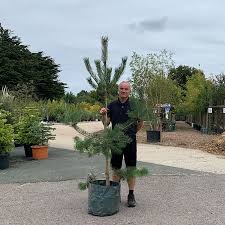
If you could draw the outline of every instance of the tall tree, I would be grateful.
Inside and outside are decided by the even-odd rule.
[[[39,99],[54,99],[61,98],[64,94],[65,84],[59,81],[59,74],[60,70],[59,65],[57,65],[51,57],[47,56],[43,56],[43,52],[32,53],[25,44],[24,46],[21,41],[17,36],[13,36],[11,31],[3,28],[0,23],[0,88],[5,85],[11,90],[15,90],[18,84],[25,84],[29,87],[33,85],[34,93]]]
[[[178,104],[180,100],[180,89],[176,86],[175,82],[168,78],[168,74],[170,69],[174,67],[174,63],[172,57],[172,53],[164,50],[157,53],[150,53],[145,56],[140,55],[134,52],[130,64],[132,75],[133,92],[141,99],[145,99],[146,103],[152,107],[156,107],[156,104],[171,103],[174,105]]]
[[[112,72],[112,67],[108,67],[108,37],[102,37],[101,40],[102,51],[101,60],[94,60],[94,61],[96,68],[96,72],[94,72],[91,66],[89,58],[84,58],[84,61],[86,68],[90,75],[87,79],[88,83],[96,90],[97,94],[100,97],[99,100],[102,104],[103,103],[117,94],[117,87],[118,89],[117,83],[124,72],[126,66],[127,58],[128,57],[123,57],[122,60],[121,64],[116,68],[115,69],[113,75]]]
[[[200,70],[193,67],[190,67],[185,65],[181,65],[175,68],[171,68],[169,72],[168,77],[175,81],[182,89],[185,89],[187,81],[193,75],[197,73],[199,73],[203,74],[204,73]]]
[[[216,105],[221,105],[225,104],[225,74],[223,73],[220,74],[215,76],[212,80],[212,81],[214,85],[213,100],[213,104]]]
[[[211,80],[207,80],[204,75],[200,74],[202,73],[197,73],[193,75],[193,76],[189,78],[186,84],[187,93],[185,97],[185,100],[183,104],[184,107],[188,113],[194,113],[205,112],[207,108],[212,102],[213,88],[213,84]]]
[[[92,68],[90,63],[89,58],[84,58],[84,62],[87,70],[89,72],[90,76],[87,80],[90,85],[96,90],[104,96],[104,104],[107,108],[108,100],[112,95],[113,91],[113,90],[116,86],[116,84],[119,80],[123,73],[125,69],[127,60],[127,57],[123,57],[121,65],[120,65],[116,68],[115,68],[113,76],[112,75],[112,67],[108,67],[108,37],[102,37],[101,39],[102,51],[101,60],[96,60],[94,61],[96,68],[96,72],[94,72]],[[109,146],[111,145],[107,145],[107,148],[103,149],[105,150],[105,157],[106,161],[105,165],[106,184],[108,185],[110,184],[109,179],[109,162],[111,150]],[[104,125],[104,129],[107,134],[107,126],[105,122]],[[121,132],[121,137],[123,136]]]

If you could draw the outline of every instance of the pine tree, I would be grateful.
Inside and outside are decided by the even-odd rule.
[[[121,64],[114,70],[113,77],[112,74],[112,67],[108,67],[108,37],[102,37],[101,40],[102,51],[101,60],[94,60],[94,61],[96,68],[96,72],[94,72],[91,66],[89,58],[84,58],[84,61],[86,68],[90,75],[87,79],[88,83],[96,90],[98,95],[103,97],[102,98],[103,102],[101,102],[107,106],[108,101],[114,94],[115,96],[115,89],[117,95],[117,87],[118,89],[117,83],[123,74],[126,66],[127,61],[127,57],[123,57],[122,60]]]
[[[113,91],[115,88],[118,81],[121,77],[124,72],[126,66],[127,58],[128,57],[124,57],[123,56],[121,65],[114,69],[114,74],[112,77],[112,67],[108,67],[108,37],[102,37],[101,39],[101,43],[102,51],[101,60],[96,60],[94,61],[96,68],[96,72],[94,72],[92,68],[90,63],[89,58],[84,58],[84,61],[86,68],[90,75],[91,76],[87,78],[88,83],[96,90],[99,95],[103,96],[105,108],[106,106],[107,108],[108,100],[112,95]],[[106,158],[106,169],[105,173],[106,177],[106,182],[108,186],[109,184],[109,163],[110,155],[111,154],[108,153],[104,154]],[[114,133],[114,131],[107,131],[107,126],[105,123],[104,128],[107,132],[105,132],[109,135]],[[106,152],[110,152],[110,148],[106,148]],[[108,139],[107,136],[104,138]]]
[[[40,99],[57,99],[63,97],[64,94],[65,84],[59,81],[59,77],[60,67],[54,61],[51,57],[43,55],[43,52],[33,53],[27,48],[29,46],[23,45],[19,37],[13,36],[11,31],[3,28],[0,23],[0,89],[6,85],[10,91],[16,91],[18,87],[17,85],[25,85],[34,89],[34,94]]]

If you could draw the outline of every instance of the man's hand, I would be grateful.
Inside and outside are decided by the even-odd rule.
[[[103,108],[100,109],[100,113],[101,115],[105,115],[106,114],[108,109],[103,107]]]
[[[103,108],[100,109],[100,114],[102,115],[102,119],[103,125],[104,123],[107,127],[108,126],[110,122],[110,118],[108,116],[107,118],[107,113],[108,109],[103,107]]]

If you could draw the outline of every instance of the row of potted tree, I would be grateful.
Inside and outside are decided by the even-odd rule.
[[[19,117],[13,118],[14,122],[13,125],[7,122],[12,118],[9,112],[0,109],[0,169],[5,169],[9,167],[9,153],[14,150],[15,146],[22,145],[24,146],[25,154],[26,157],[31,157],[34,159],[44,159],[48,158],[48,141],[55,138],[52,134],[53,128],[49,124],[43,123],[41,117],[37,109],[30,107],[32,108],[27,108],[23,109],[21,113],[18,114]]]

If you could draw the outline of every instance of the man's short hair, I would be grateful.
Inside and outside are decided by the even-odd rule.
[[[118,89],[119,88],[121,84],[125,83],[129,85],[129,86],[131,90],[131,86],[129,81],[124,81],[120,82],[120,84],[118,85]]]

